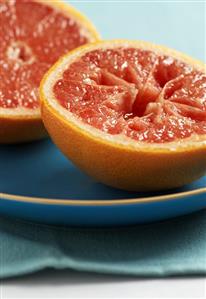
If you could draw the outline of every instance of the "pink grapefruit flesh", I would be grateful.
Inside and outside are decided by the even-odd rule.
[[[195,134],[202,135],[206,134],[206,75],[200,70],[196,69],[177,59],[166,55],[162,55],[149,50],[139,49],[130,47],[122,48],[100,49],[93,50],[83,55],[76,61],[70,64],[63,74],[61,79],[56,82],[53,88],[54,95],[58,102],[83,122],[112,135],[122,134],[135,140],[152,143],[161,143],[173,141],[186,138]]]
[[[60,56],[68,51],[86,43],[91,40],[86,33],[86,29],[73,18],[68,15],[62,10],[55,9],[50,5],[46,5],[46,1],[43,3],[34,1],[18,0],[6,1],[8,0],[0,0],[0,95],[0,108],[20,108],[35,109],[39,107],[39,99],[38,90],[39,84],[44,74],[49,68]]]

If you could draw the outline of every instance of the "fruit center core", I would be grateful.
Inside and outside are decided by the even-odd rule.
[[[35,61],[35,57],[33,53],[31,48],[24,42],[20,41],[14,41],[8,46],[7,51],[7,55],[8,59],[14,60],[19,62],[21,63],[25,63],[29,64],[34,62]]]

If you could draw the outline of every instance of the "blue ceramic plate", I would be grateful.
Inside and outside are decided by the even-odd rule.
[[[80,171],[60,153],[60,151],[48,140],[39,142],[15,146],[0,146],[0,192],[0,213],[9,216],[18,217],[29,220],[53,224],[83,226],[102,226],[127,225],[161,220],[193,212],[202,209],[206,207],[206,176],[190,185],[182,188],[168,191],[151,193],[138,193],[122,191],[108,187],[95,181]]]

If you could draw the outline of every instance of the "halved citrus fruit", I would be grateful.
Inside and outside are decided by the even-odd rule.
[[[39,84],[44,74],[55,61],[63,54],[81,45],[98,39],[98,35],[92,24],[78,12],[71,7],[58,1],[16,0],[0,0],[0,101],[0,143],[5,143],[26,141],[40,138],[44,136],[46,132],[41,121],[40,115],[38,90]]]
[[[106,41],[87,45],[79,48],[61,58],[47,73],[41,83],[40,91],[43,122],[52,138],[66,156],[85,172],[94,177],[99,181],[112,186],[129,190],[150,190],[170,188],[181,186],[198,178],[206,172],[206,78],[204,64],[173,50],[146,42],[130,41]]]

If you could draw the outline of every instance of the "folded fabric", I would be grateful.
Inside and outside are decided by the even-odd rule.
[[[90,271],[102,273],[125,274],[141,276],[156,276],[156,277],[172,275],[206,275],[206,209],[196,213],[162,222],[129,227],[100,229],[74,228],[48,226],[11,219],[3,217],[0,218],[0,277],[5,278],[34,272],[49,267],[60,269],[67,268],[82,271]]]

